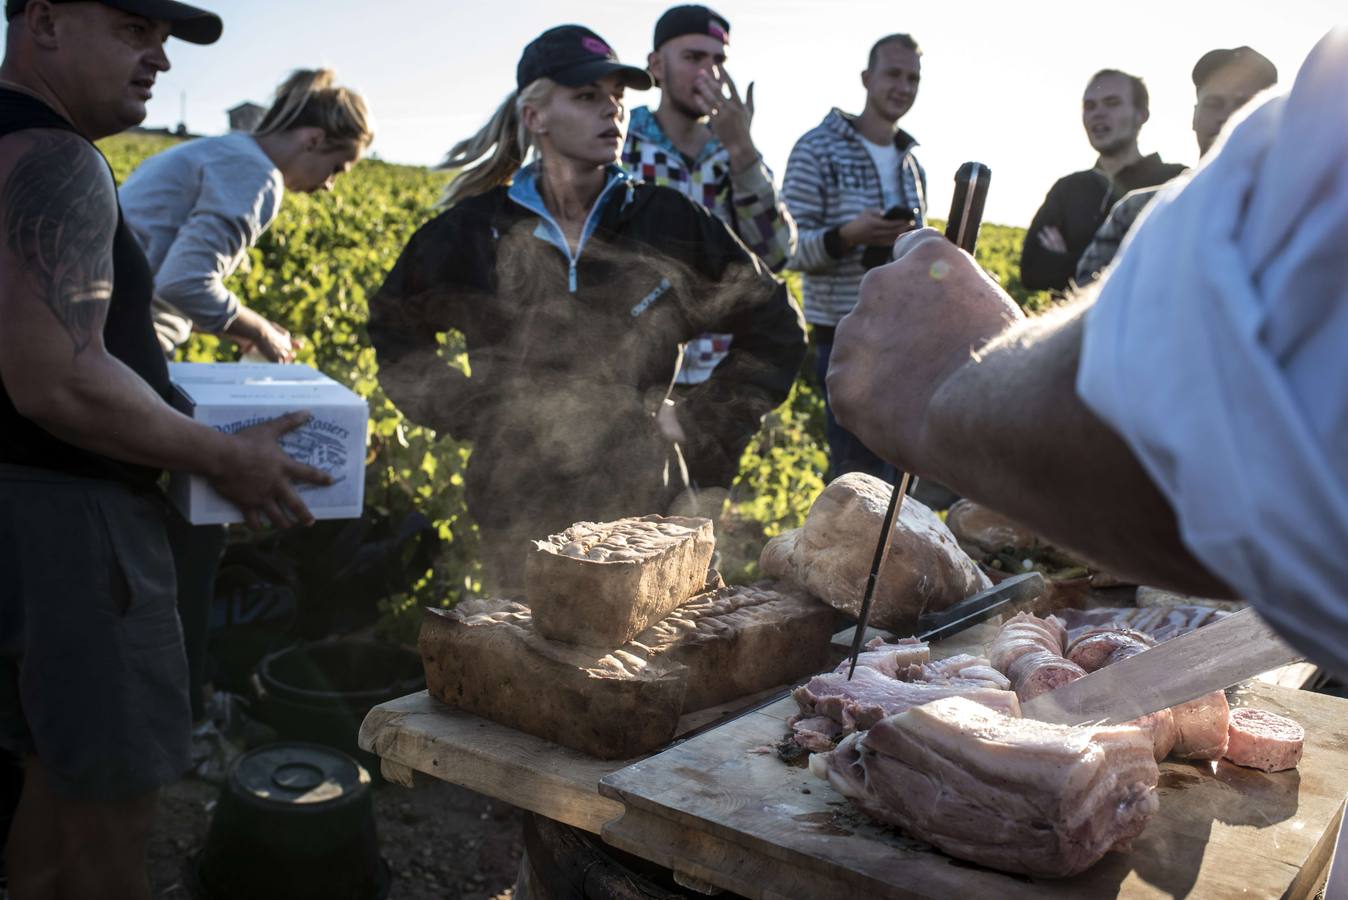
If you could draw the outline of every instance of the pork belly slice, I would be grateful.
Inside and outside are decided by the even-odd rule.
[[[987,655],[993,667],[1010,677],[1013,683],[1017,680],[1010,672],[1011,668],[1022,655],[1038,650],[1048,651],[1061,657],[1065,654],[1066,632],[1061,620],[1054,616],[1040,618],[1032,614],[1021,612],[1005,622],[989,646]]]
[[[1229,738],[1225,759],[1238,765],[1260,769],[1270,773],[1296,768],[1302,756],[1305,730],[1293,720],[1264,710],[1252,708],[1238,708],[1230,711]]]
[[[1067,657],[1087,672],[1091,672],[1140,653],[1154,645],[1155,641],[1146,634],[1121,627],[1103,627],[1089,630],[1070,641],[1067,651]]]
[[[894,679],[913,665],[920,666],[928,662],[930,656],[928,644],[915,638],[903,638],[894,643],[885,643],[878,638],[866,645],[867,649],[858,654],[857,668],[871,668]],[[850,658],[840,663],[834,671],[846,674],[850,666]]]
[[[1158,807],[1155,789],[1159,775],[1149,739],[1136,727],[1076,728],[1008,717],[963,697],[949,697],[885,718],[863,735],[850,736],[831,754],[811,759],[811,768],[877,820],[895,825],[951,855],[1002,870],[1042,877],[1066,877],[1086,870],[1111,849],[1124,849],[1143,829]]]
[[[1054,650],[1037,649],[1019,656],[1006,673],[1020,700],[1024,702],[1085,676],[1086,671]]]
[[[912,683],[895,680],[873,669],[859,667],[849,682],[845,672],[818,675],[793,693],[804,716],[826,716],[843,726],[846,731],[867,729],[885,717],[931,701],[953,696],[964,696],[973,701],[1013,716],[1020,716],[1019,702],[1013,692],[987,687],[983,681],[955,679],[940,683]]]

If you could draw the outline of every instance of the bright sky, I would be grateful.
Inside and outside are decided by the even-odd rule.
[[[755,141],[780,182],[791,146],[834,106],[858,113],[865,97],[858,78],[873,40],[893,31],[910,31],[924,48],[923,85],[913,110],[900,124],[916,136],[932,187],[930,205],[934,215],[946,215],[954,172],[964,160],[979,159],[994,170],[987,220],[1025,226],[1055,178],[1094,163],[1080,123],[1080,97],[1089,75],[1106,66],[1143,75],[1152,93],[1152,117],[1142,133],[1142,152],[1159,151],[1166,160],[1193,163],[1198,155],[1190,123],[1194,95],[1189,72],[1207,49],[1250,44],[1274,61],[1286,88],[1315,41],[1345,16],[1343,0],[1207,0],[1137,0],[1090,4],[1065,0],[896,3],[891,0],[722,0],[712,5],[732,22],[729,71],[742,88],[756,81]],[[643,65],[656,20],[669,0],[520,0],[492,3],[457,0],[196,0],[221,11],[227,26],[221,43],[204,49],[172,41],[173,70],[161,77],[147,124],[172,126],[179,121],[180,94],[186,92],[188,126],[210,134],[225,129],[224,110],[247,98],[265,103],[284,73],[298,66],[333,65],[341,81],[365,93],[378,128],[375,151],[390,161],[431,164],[456,140],[477,130],[511,88],[520,51],[539,31],[569,21],[588,25],[608,40],[623,60]],[[658,103],[658,92],[632,94],[632,106]]]

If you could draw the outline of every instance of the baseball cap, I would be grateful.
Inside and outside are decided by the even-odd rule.
[[[1212,50],[1202,56],[1193,69],[1192,78],[1195,88],[1200,88],[1217,71],[1231,65],[1236,65],[1246,69],[1260,79],[1266,89],[1277,83],[1277,69],[1271,61],[1247,45],[1237,48]]]
[[[204,45],[214,43],[221,35],[223,28],[222,20],[214,13],[173,0],[96,0],[107,6],[150,19],[171,23],[171,35],[187,42]],[[6,0],[5,10],[7,19],[12,19],[23,11],[29,0]],[[55,4],[73,2],[77,0],[48,0]]]
[[[689,34],[710,35],[725,44],[729,43],[730,26],[727,19],[705,6],[697,5],[680,5],[667,10],[657,22],[654,35],[654,49],[658,50],[666,42],[674,38]]]
[[[521,90],[538,79],[546,77],[564,86],[574,87],[590,83],[614,73],[622,75],[626,86],[647,91],[652,85],[651,78],[644,69],[620,63],[611,47],[593,31],[580,25],[562,25],[545,31],[524,49],[517,68],[517,88]]]

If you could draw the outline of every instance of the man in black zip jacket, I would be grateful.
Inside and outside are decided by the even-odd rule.
[[[578,521],[662,513],[684,486],[678,474],[666,468],[671,443],[654,418],[669,389],[679,343],[706,330],[734,334],[730,352],[708,380],[683,393],[674,413],[684,433],[691,478],[699,483],[729,483],[764,414],[785,400],[805,352],[803,324],[783,285],[719,220],[672,189],[634,182],[614,165],[596,208],[597,226],[574,261],[538,234],[547,217],[531,166],[517,174],[513,183],[464,200],[427,224],[415,235],[370,306],[369,336],[378,353],[381,385],[410,420],[474,444],[466,479],[466,501],[481,530],[489,583],[498,590],[519,587],[527,544]],[[472,375],[468,377],[438,355],[437,336],[452,329],[464,334]]]
[[[1088,140],[1099,155],[1094,167],[1064,177],[1053,185],[1025,236],[1021,264],[1021,278],[1027,289],[1063,292],[1068,288],[1079,260],[1114,204],[1128,192],[1164,183],[1184,171],[1183,165],[1164,163],[1156,153],[1143,158],[1138,146],[1139,131],[1149,116],[1149,95],[1143,79],[1115,70],[1102,70],[1092,77],[1083,96],[1082,117]]]
[[[218,16],[169,0],[117,0],[59,3],[49,0],[8,0],[5,60],[0,69],[0,574],[0,746],[25,759],[24,787],[6,851],[13,898],[150,898],[144,862],[156,790],[187,770],[190,723],[186,665],[158,475],[169,468],[202,474],[256,524],[263,515],[279,526],[312,518],[290,484],[292,477],[324,484],[324,474],[290,461],[275,439],[304,420],[295,414],[230,437],[194,422],[169,406],[168,371],[151,323],[152,273],[134,238],[122,221],[111,170],[92,142],[142,122],[156,76],[170,67],[164,48],[170,34],[204,45],[222,33]]]

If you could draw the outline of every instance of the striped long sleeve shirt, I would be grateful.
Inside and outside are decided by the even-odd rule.
[[[782,192],[798,229],[797,249],[788,267],[802,271],[804,309],[807,322],[832,327],[855,306],[865,269],[862,263],[864,248],[846,249],[836,231],[867,208],[885,208],[882,178],[850,116],[834,108],[820,124],[800,138],[789,157]],[[902,203],[920,211],[918,226],[926,223],[926,174],[914,155],[915,138],[900,129],[895,134],[895,145],[900,155],[898,184]]]

